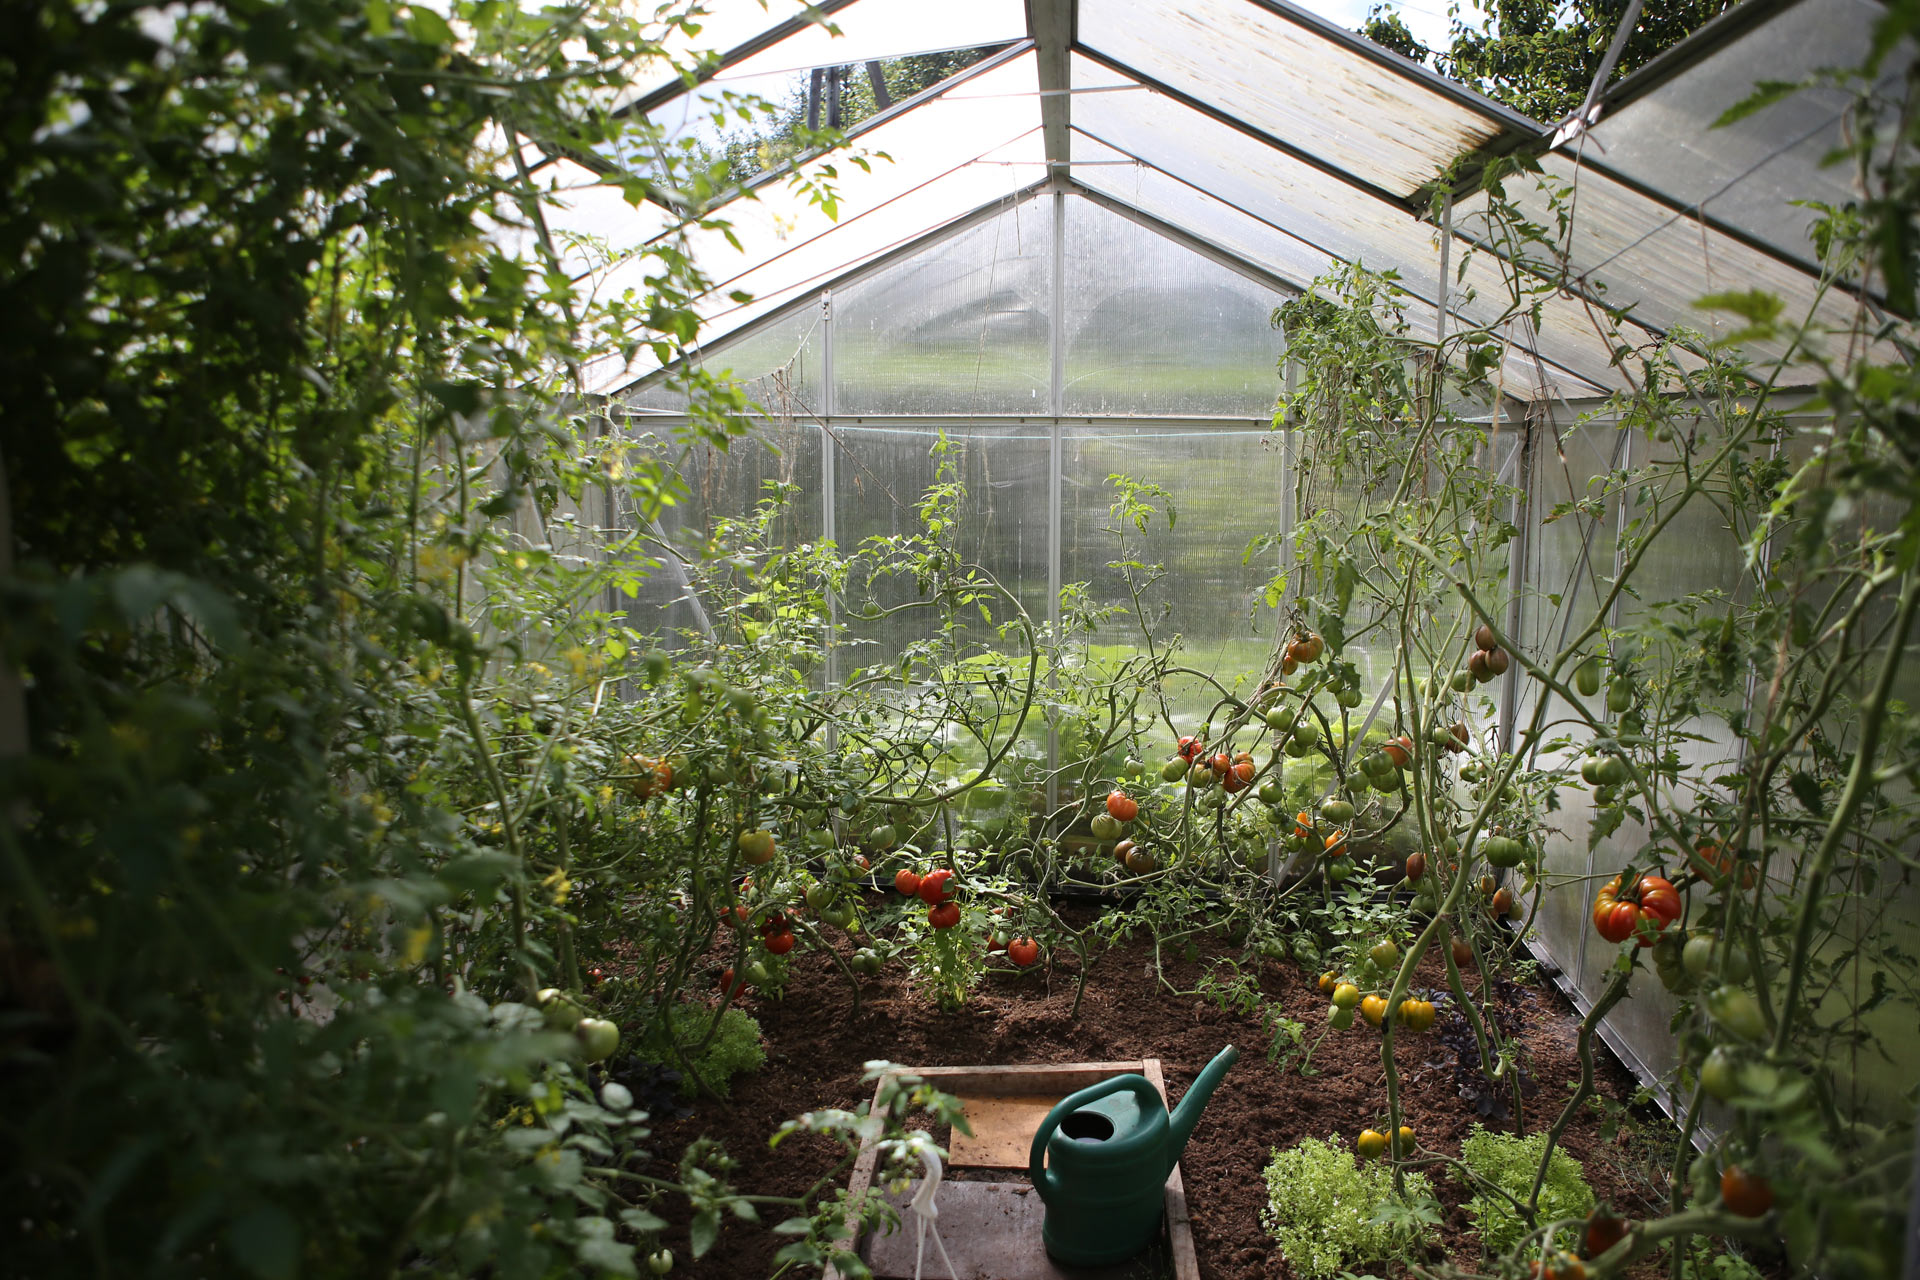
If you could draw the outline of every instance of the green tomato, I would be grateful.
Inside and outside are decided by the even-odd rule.
[[[1351,1007],[1329,1006],[1328,1023],[1334,1030],[1344,1030],[1350,1028],[1354,1022],[1355,1010]]]
[[[663,1276],[672,1271],[674,1264],[674,1256],[671,1250],[662,1248],[648,1255],[646,1264],[650,1273],[657,1276]]]
[[[574,1029],[584,1017],[584,1010],[565,992],[556,988],[547,988],[537,992],[536,1001],[543,1012],[547,1026],[556,1031],[569,1031]]]
[[[897,843],[898,839],[897,832],[892,824],[881,824],[872,829],[869,838],[870,842],[876,847],[883,850],[891,850]]]
[[[1161,768],[1161,777],[1164,782],[1177,783],[1187,776],[1190,763],[1178,755],[1167,760]]]
[[[1594,657],[1587,657],[1575,671],[1575,687],[1582,696],[1592,696],[1598,693],[1601,682],[1601,670],[1599,660]]]
[[[1256,793],[1258,799],[1264,804],[1271,806],[1279,806],[1284,798],[1284,786],[1276,779],[1269,777],[1261,782]]]
[[[1727,1046],[1717,1046],[1709,1054],[1701,1069],[1701,1082],[1707,1094],[1723,1102],[1731,1101],[1739,1092],[1738,1074],[1739,1070],[1739,1059],[1735,1052]]]
[[[1143,762],[1136,758],[1130,756],[1125,759],[1121,772],[1123,777],[1130,779],[1136,779],[1144,776],[1145,766]]]
[[[843,901],[835,903],[820,911],[820,917],[823,922],[835,928],[846,929],[854,922],[856,915],[855,908],[849,903]]]
[[[1106,813],[1099,813],[1093,817],[1090,824],[1092,833],[1097,840],[1110,841],[1119,839],[1124,832],[1124,825],[1117,819]]]
[[[1750,1041],[1758,1041],[1764,1037],[1767,1029],[1764,1016],[1755,997],[1748,991],[1732,985],[1723,985],[1708,993],[1706,999],[1707,1009],[1714,1022],[1736,1037]]]
[[[1608,690],[1607,703],[1610,710],[1616,713],[1625,713],[1634,706],[1634,690],[1626,678],[1618,677]]]
[[[1320,817],[1335,826],[1342,827],[1352,821],[1355,811],[1352,803],[1335,797],[1322,803],[1319,810]]]
[[[1329,880],[1336,884],[1343,883],[1353,875],[1353,869],[1350,858],[1342,857],[1331,861],[1327,864],[1326,873]]]
[[[1689,937],[1684,945],[1681,960],[1687,974],[1696,981],[1705,981],[1714,969],[1713,954],[1718,942],[1717,935],[1711,932],[1698,932]]]
[[[1263,717],[1266,725],[1272,730],[1285,732],[1290,731],[1295,717],[1294,713],[1284,706],[1276,705],[1268,710]]]
[[[837,898],[835,891],[825,884],[817,882],[807,887],[804,896],[807,905],[816,911],[824,911],[833,905]]]
[[[1391,968],[1400,960],[1401,952],[1397,945],[1389,938],[1374,945],[1369,951],[1369,957],[1376,966],[1383,969]]]
[[[617,1051],[620,1041],[620,1034],[617,1025],[609,1021],[596,1018],[584,1018],[574,1027],[574,1033],[580,1044],[586,1061],[590,1063],[604,1061]]]

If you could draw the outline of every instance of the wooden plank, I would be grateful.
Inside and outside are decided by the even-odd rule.
[[[1158,1058],[1134,1061],[1016,1066],[900,1067],[896,1073],[915,1074],[946,1093],[963,1093],[969,1088],[1006,1097],[1050,1095],[1055,1100],[1117,1074],[1132,1072],[1147,1076],[1166,1102],[1164,1078]],[[1166,1183],[1166,1229],[1162,1245],[1145,1256],[1160,1254],[1171,1266],[1172,1280],[1200,1280],[1183,1183],[1176,1164]],[[877,1148],[870,1142],[863,1146],[850,1179],[849,1194],[855,1201],[872,1187],[877,1161]],[[1008,1238],[1009,1247],[1025,1250],[1022,1255],[1047,1260],[1040,1238],[1040,1213],[1031,1230]],[[940,1199],[944,1226],[948,1188],[971,1184],[944,1182]],[[910,1261],[912,1252],[911,1219],[906,1219],[906,1251]],[[823,1280],[846,1280],[835,1267],[824,1270]],[[850,1230],[859,1231],[858,1217],[850,1211],[846,1220]],[[936,1260],[922,1274],[938,1275],[939,1265]],[[965,1269],[970,1264],[955,1251],[955,1263]],[[877,1109],[882,1080],[876,1086],[874,1105]],[[1038,1195],[1028,1195],[1023,1200],[1038,1205]],[[1157,1275],[1169,1274],[1164,1264]]]
[[[1164,1188],[1168,1236],[1175,1280],[1199,1280],[1199,1271],[1181,1170],[1176,1160]],[[1171,1110],[1160,1061],[1156,1059],[1145,1059],[1143,1073],[1160,1093],[1163,1103]]]
[[[974,1066],[899,1068],[903,1072],[918,1075],[937,1088],[949,1093],[973,1091],[979,1093],[1007,1095],[1053,1093],[1059,1098],[1117,1074],[1142,1072],[1142,1061],[1131,1061],[1023,1066]]]
[[[1046,1206],[1028,1183],[945,1182],[937,1190],[939,1236],[954,1267],[954,1280],[1166,1280],[1165,1241],[1159,1239],[1140,1256],[1118,1265],[1096,1268],[1064,1268],[1047,1255],[1040,1241]],[[948,1280],[949,1273],[931,1237],[919,1251],[914,1217],[906,1207],[915,1189],[887,1199],[900,1212],[901,1226],[894,1234],[870,1236],[863,1253],[878,1280],[907,1280],[917,1272],[930,1280]]]
[[[961,1095],[971,1135],[955,1131],[949,1143],[949,1164],[955,1167],[1027,1170],[1033,1136],[1060,1097],[1053,1094],[967,1094]]]

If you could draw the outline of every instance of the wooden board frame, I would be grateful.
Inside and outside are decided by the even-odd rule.
[[[975,1091],[1009,1095],[1034,1094],[1062,1097],[1119,1074],[1136,1073],[1145,1076],[1160,1094],[1163,1105],[1168,1105],[1167,1090],[1159,1058],[1129,1061],[1021,1066],[897,1066],[885,1076],[912,1074],[946,1093]],[[1169,1250],[1175,1280],[1200,1280],[1182,1174],[1177,1161],[1165,1182],[1164,1197]],[[872,1186],[878,1154],[876,1143],[863,1143],[850,1179],[849,1196],[857,1200]],[[837,1268],[828,1266],[822,1280],[845,1280]],[[847,1222],[859,1240],[857,1217],[850,1211]],[[876,1084],[873,1105],[877,1108],[885,1077]]]

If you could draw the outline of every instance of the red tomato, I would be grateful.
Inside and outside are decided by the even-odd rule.
[[[1008,957],[1018,966],[1023,968],[1031,966],[1038,959],[1040,948],[1032,938],[1020,938],[1012,941],[1007,948]]]
[[[744,905],[736,905],[730,908],[722,908],[719,914],[719,918],[722,923],[737,930],[743,927],[749,921],[749,911]]]
[[[791,951],[796,943],[795,935],[787,930],[767,935],[762,942],[770,953],[777,955],[783,955]]]
[[[1586,1225],[1584,1241],[1584,1253],[1587,1258],[1596,1258],[1608,1251],[1625,1237],[1630,1225],[1627,1221],[1615,1216],[1603,1208],[1595,1210],[1589,1217]]]
[[[1233,765],[1233,757],[1228,753],[1223,751],[1214,754],[1209,762],[1212,771],[1217,775],[1225,775],[1230,771]]]
[[[1615,901],[1596,908],[1594,919],[1597,930],[1605,940],[1611,943],[1620,943],[1633,936],[1638,925],[1640,914],[1638,907],[1633,904]]]
[[[1198,738],[1191,736],[1186,736],[1178,739],[1177,753],[1182,759],[1191,762],[1204,751],[1204,743]]]
[[[954,874],[948,869],[936,869],[920,879],[917,895],[930,906],[938,906],[951,898],[952,891],[948,884]]]
[[[1774,1204],[1774,1195],[1766,1178],[1750,1174],[1737,1165],[1728,1165],[1723,1171],[1721,1178],[1721,1195],[1726,1208],[1738,1216],[1756,1218],[1763,1217]]]
[[[902,869],[896,873],[894,884],[897,891],[906,896],[916,896],[920,888],[921,878],[918,874],[910,869]]]
[[[950,929],[959,923],[961,913],[957,903],[948,902],[929,908],[928,921],[931,927],[937,930]]]
[[[1677,889],[1665,878],[1648,874],[1638,881],[1639,902],[1643,913],[1658,917],[1661,922],[1658,927],[1663,928],[1681,915],[1681,902]]]
[[[747,983],[742,979],[736,979],[735,971],[729,967],[722,970],[719,976],[717,985],[728,998],[737,999],[747,990]]]
[[[1116,789],[1106,796],[1106,808],[1109,815],[1123,823],[1130,823],[1137,818],[1139,807],[1137,802],[1122,790]]]
[[[1391,760],[1395,767],[1404,769],[1410,763],[1412,743],[1410,738],[1404,735],[1382,745],[1382,752]]]

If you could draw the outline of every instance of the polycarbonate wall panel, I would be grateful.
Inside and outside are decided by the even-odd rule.
[[[972,427],[957,423],[873,425],[837,422],[834,427],[836,543],[849,553],[867,538],[909,535],[919,530],[918,503],[929,485],[935,483],[943,429],[948,458],[967,490],[957,535],[957,550],[966,561],[981,565],[1015,596],[1037,625],[1048,617],[1048,480],[1051,428],[1019,425]],[[925,597],[919,585],[910,576],[850,583],[844,612],[850,641],[840,654],[838,668],[843,679],[855,669],[895,663],[909,645],[933,637],[940,620],[935,609],[912,609],[872,623],[860,619],[868,600],[885,609]],[[956,619],[966,640],[989,648],[1015,650],[1020,641],[1002,642],[976,612]],[[1009,607],[989,601],[996,625],[1015,616]]]
[[[821,406],[824,338],[819,307],[803,308],[702,357],[701,367],[742,384],[755,403],[775,418],[807,418],[819,412]],[[623,402],[633,407],[681,413],[687,408],[687,395],[660,380],[622,397]]]
[[[1032,199],[837,292],[832,303],[837,414],[1028,414],[1049,412],[1053,222],[1051,201]]]
[[[689,492],[659,515],[660,533],[689,559],[699,560],[699,548],[712,538],[723,521],[750,518],[758,504],[772,496],[769,486],[792,486],[771,527],[769,543],[786,546],[819,539],[821,532],[822,435],[812,422],[757,421],[753,435],[734,441],[726,451],[701,443],[683,454],[669,427],[636,420],[628,424],[628,434],[669,460],[677,458]],[[643,553],[659,561],[634,600],[625,602],[629,625],[671,643],[681,631],[693,631],[698,622],[669,556],[660,547],[648,545]]]
[[[1529,542],[1519,640],[1528,652],[1543,658],[1556,653],[1583,630],[1612,583],[1619,526],[1619,501],[1607,495],[1605,477],[1625,459],[1615,451],[1625,437],[1609,425],[1565,428],[1556,436],[1550,423],[1534,433],[1532,503],[1525,520]],[[1559,791],[1560,806],[1542,851],[1547,890],[1537,922],[1537,936],[1562,969],[1586,991],[1582,963],[1585,949],[1601,945],[1591,938],[1587,904],[1591,901],[1589,838],[1593,809],[1589,789],[1569,786]],[[1556,699],[1547,709],[1545,742],[1564,735],[1576,746],[1537,753],[1543,766],[1575,759],[1587,735],[1577,727],[1571,711]],[[1530,725],[1540,687],[1532,680],[1520,681],[1516,715],[1519,729]],[[1600,510],[1592,515],[1573,512],[1568,504],[1600,501]]]
[[[1110,564],[1132,559],[1165,565],[1167,572],[1144,596],[1145,621],[1159,645],[1181,636],[1181,661],[1244,695],[1264,668],[1273,646],[1276,611],[1265,604],[1262,590],[1279,565],[1276,551],[1243,563],[1251,532],[1275,527],[1286,481],[1281,433],[1250,428],[1104,423],[1063,427],[1062,490],[1062,581],[1090,583],[1093,602],[1126,609],[1094,634],[1095,657],[1114,660],[1143,651],[1142,621],[1134,616],[1124,574]],[[1145,541],[1128,526],[1131,542],[1123,549],[1110,510],[1118,492],[1107,478],[1115,473],[1149,481],[1169,489],[1178,520],[1170,531],[1162,511]],[[1181,733],[1193,732],[1218,695],[1201,681],[1187,680],[1168,688],[1175,723]]]
[[[1076,32],[1080,43],[1400,196],[1411,195],[1460,155],[1475,150],[1501,132],[1495,105],[1476,111],[1420,81],[1416,73],[1401,73],[1281,14],[1248,0],[1186,0],[1174,7],[1152,0],[1079,0]]]
[[[1282,340],[1268,319],[1284,297],[1090,201],[1074,199],[1067,202],[1065,247],[1067,284],[1065,411],[1071,414],[1166,414],[1270,418],[1279,388],[1277,366]]]
[[[1849,166],[1823,166],[1824,157],[1842,145],[1842,117],[1852,105],[1852,95],[1834,88],[1804,88],[1725,127],[1714,127],[1721,114],[1753,94],[1757,81],[1794,82],[1820,69],[1860,67],[1867,57],[1873,25],[1885,10],[1870,0],[1801,0],[1762,25],[1729,42],[1692,67],[1603,118],[1592,131],[1598,157],[1615,170],[1690,207],[1702,204],[1717,218],[1811,265],[1818,260],[1807,233],[1818,213],[1794,202],[1819,200],[1841,208],[1855,200]],[[1883,67],[1883,84],[1897,83],[1911,59],[1911,49],[1896,50]]]

